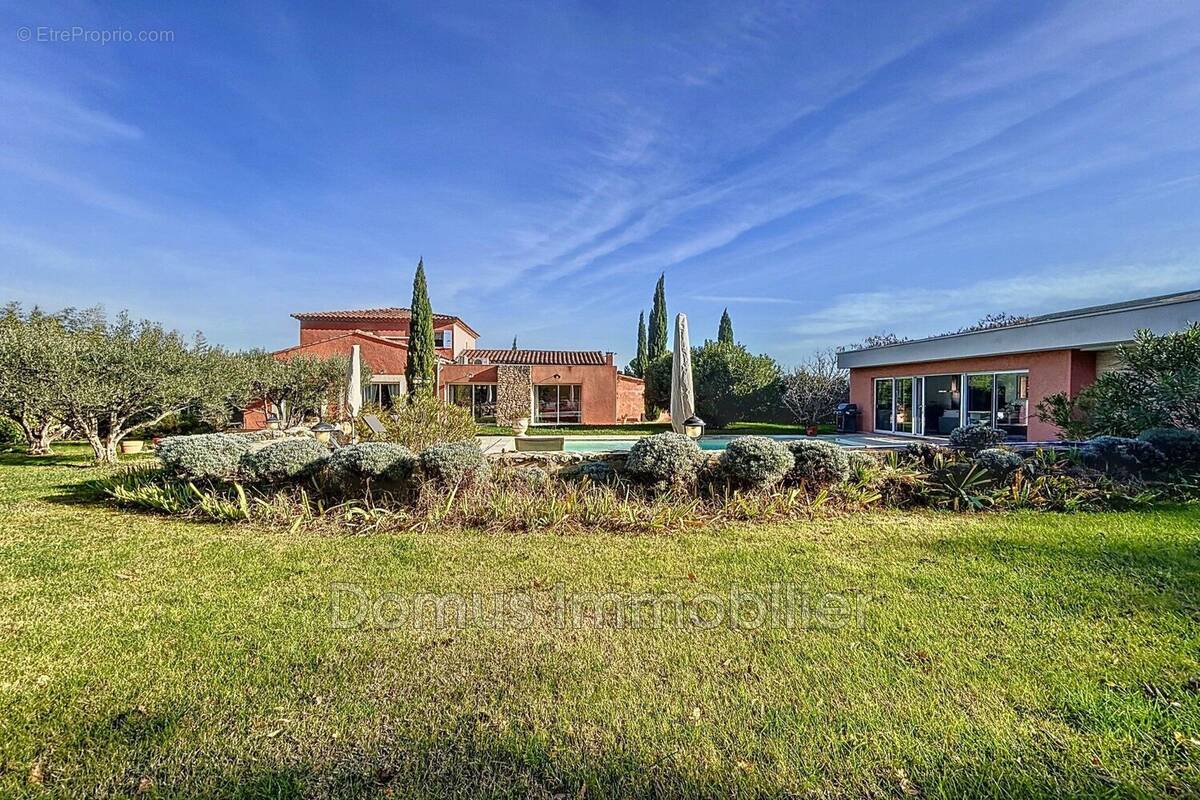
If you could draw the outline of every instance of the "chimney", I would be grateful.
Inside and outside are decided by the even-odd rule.
[[[614,352],[606,352],[606,363],[609,367],[614,365]]]

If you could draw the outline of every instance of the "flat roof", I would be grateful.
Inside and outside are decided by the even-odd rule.
[[[1131,340],[1137,330],[1146,328],[1159,335],[1181,329],[1193,322],[1200,321],[1200,289],[1184,292],[1062,311],[1031,318],[1023,322],[996,328],[933,337],[838,353],[838,365],[843,368],[857,368],[1063,349],[1106,349]]]

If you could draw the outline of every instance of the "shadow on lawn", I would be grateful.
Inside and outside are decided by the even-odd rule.
[[[441,746],[396,747],[387,757],[362,759],[354,763],[338,763],[340,754],[325,768],[307,764],[248,772],[221,780],[204,795],[223,798],[398,797],[596,798],[601,797],[792,797],[803,794],[840,797],[899,797],[920,795],[974,797],[1096,797],[1147,789],[1115,780],[1099,766],[1072,765],[1075,774],[1066,774],[1065,765],[1046,762],[1047,753],[1017,762],[1002,760],[967,765],[947,758],[933,764],[865,767],[861,772],[832,768],[817,774],[800,774],[781,784],[773,769],[738,763],[736,754],[728,754],[728,767],[697,774],[684,771],[673,762],[676,753],[670,752],[652,761],[616,754],[562,764],[544,748],[544,739],[530,734],[522,749],[474,740],[470,746],[450,741]],[[166,782],[157,788],[187,794],[193,787]]]

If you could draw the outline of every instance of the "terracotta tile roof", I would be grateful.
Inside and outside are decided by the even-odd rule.
[[[532,365],[555,365],[572,366],[603,365],[607,364],[606,355],[603,351],[566,351],[510,349],[477,349],[463,351],[460,357],[465,358],[468,363],[480,359],[484,359],[493,364]]]
[[[407,347],[405,343],[382,337],[367,331],[355,329],[338,333],[322,339],[281,349],[272,353],[276,355],[296,351],[300,351],[336,340],[348,337],[362,338],[388,346],[397,348],[407,351]]]
[[[301,321],[320,320],[399,320],[411,318],[411,309],[407,307],[385,307],[381,308],[340,310],[306,312],[298,312],[290,315],[294,318]],[[435,322],[442,323],[457,322],[474,335],[479,335],[458,316],[433,313]]]

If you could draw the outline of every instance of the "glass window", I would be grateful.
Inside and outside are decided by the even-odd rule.
[[[385,408],[392,408],[403,396],[403,388],[401,383],[371,383],[366,387],[365,396],[366,402]]]
[[[581,385],[538,385],[536,389],[536,422],[553,424],[581,422]]]
[[[452,329],[441,329],[434,332],[435,347],[442,349],[452,349],[453,345],[453,333]]]
[[[968,424],[977,424],[992,425],[993,397],[993,389],[994,377],[991,373],[981,375],[969,375],[967,379],[968,383]]]
[[[896,378],[895,383],[895,431],[905,433],[912,433],[913,429],[913,378]]]
[[[1028,373],[998,373],[995,377],[996,411],[996,426],[1008,433],[1011,438],[1024,439],[1027,435],[1028,385]]]
[[[496,384],[453,384],[448,387],[448,402],[452,404],[469,410],[477,422],[495,422],[496,392]]]
[[[892,379],[877,379],[875,383],[875,396],[874,429],[882,431],[892,431],[893,390]]]
[[[960,413],[961,395],[959,389],[960,375],[936,375],[924,377],[923,434],[929,436],[947,436],[956,428],[960,426]]]

